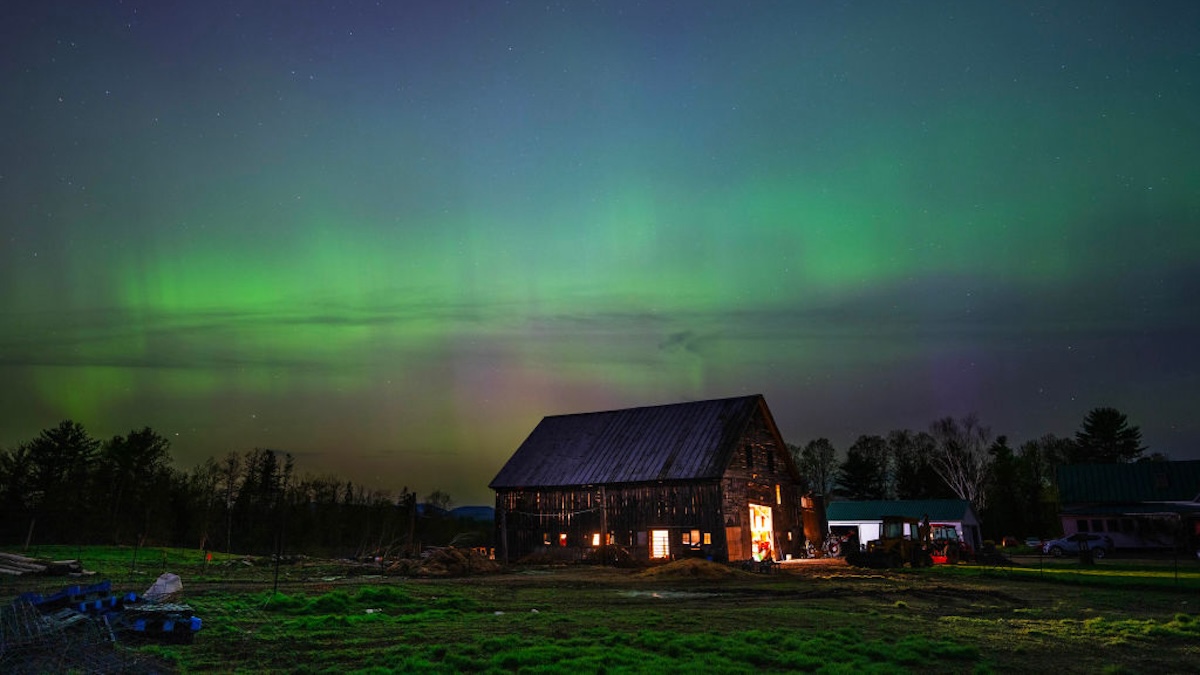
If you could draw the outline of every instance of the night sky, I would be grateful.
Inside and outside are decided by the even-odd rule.
[[[302,472],[331,473],[381,489],[447,490],[457,504],[492,502],[486,483],[544,415],[763,393],[788,443],[828,436],[841,451],[856,437],[973,412],[1014,445],[1048,433],[1071,436],[1094,406],[1115,406],[1140,426],[1149,449],[1179,460],[1200,456],[1200,2],[353,2],[76,2],[8,3],[0,17],[0,447],[12,447],[69,417],[100,439],[148,425],[171,440],[178,467],[260,446],[289,451]]]

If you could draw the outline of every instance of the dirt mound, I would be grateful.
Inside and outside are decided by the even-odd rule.
[[[500,565],[475,550],[447,547],[430,551],[420,559],[411,559],[400,560],[388,567],[386,573],[408,576],[453,577],[495,573],[500,571]]]
[[[638,574],[640,577],[659,578],[714,579],[723,579],[740,574],[737,570],[722,564],[698,558],[685,558],[659,566],[650,568]]]

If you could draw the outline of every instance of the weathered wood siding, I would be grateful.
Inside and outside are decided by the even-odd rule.
[[[800,501],[800,487],[796,481],[792,461],[786,447],[780,447],[773,432],[761,412],[757,412],[741,438],[721,480],[723,499],[723,514],[729,560],[742,560],[752,556],[749,504],[763,505],[772,507],[772,527],[777,559],[785,559],[788,554],[797,558],[804,545],[804,537]]]
[[[750,504],[770,507],[775,558],[798,555],[805,543],[800,496],[800,478],[761,395],[683,404],[545,418],[490,484],[496,491],[496,539],[499,556],[511,562],[539,552],[575,560],[595,556],[594,536],[601,532],[600,544],[611,542],[643,560],[651,556],[653,530],[668,531],[668,557],[705,556],[721,562],[751,558]],[[549,481],[568,483],[577,480],[585,485],[554,484]]]
[[[704,556],[726,561],[719,483],[713,481],[579,487],[497,491],[496,518],[498,554],[512,561],[537,553],[549,554],[571,559],[585,559],[594,554],[594,534],[602,532],[602,520],[612,543],[628,550],[636,559],[650,558],[650,530],[669,530],[670,558]],[[710,544],[703,544],[705,532],[709,534]],[[698,541],[693,541],[692,531],[699,532]]]

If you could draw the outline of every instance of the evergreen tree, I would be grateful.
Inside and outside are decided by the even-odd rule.
[[[882,437],[862,435],[847,449],[847,457],[840,465],[838,474],[839,496],[851,500],[879,500],[888,498],[888,468],[887,445]]]
[[[1140,428],[1136,426],[1129,426],[1126,415],[1111,407],[1100,407],[1090,410],[1075,436],[1076,454],[1073,458],[1074,463],[1109,463],[1130,462],[1139,458],[1146,449],[1142,444]]]
[[[1074,451],[1073,440],[1048,434],[1040,438],[1022,444],[1017,454],[1017,483],[1020,503],[1028,510],[1025,534],[1045,538],[1058,530],[1057,489],[1056,483],[1058,467],[1068,462]]]
[[[1019,481],[1019,468],[1015,453],[1008,445],[1006,436],[1000,435],[992,444],[988,451],[991,469],[989,473],[986,486],[987,496],[984,502],[986,506],[980,517],[985,529],[985,537],[998,541],[1005,535],[1013,535],[1027,530],[1026,519],[1029,509],[1022,496]]]
[[[124,535],[148,534],[151,523],[151,515],[157,508],[165,513],[169,498],[161,489],[170,468],[170,441],[146,426],[140,431],[132,431],[126,436],[116,436],[103,445],[99,458],[99,475],[108,498],[105,510],[113,543],[126,543]]]
[[[892,459],[894,472],[893,479],[896,499],[915,500],[954,498],[954,494],[932,466],[931,461],[936,449],[936,443],[930,434],[923,432],[917,433],[904,429],[890,432],[887,439],[889,452]]]
[[[31,497],[35,515],[45,541],[81,541],[80,537],[90,531],[95,511],[91,502],[95,464],[100,442],[89,436],[81,424],[66,419],[56,427],[42,431],[39,436],[28,444],[28,455],[32,465]]]

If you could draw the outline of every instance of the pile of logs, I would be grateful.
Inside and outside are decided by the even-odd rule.
[[[0,574],[13,576],[34,575],[62,576],[87,574],[78,560],[67,560],[57,561],[33,558],[11,553],[0,552]]]

